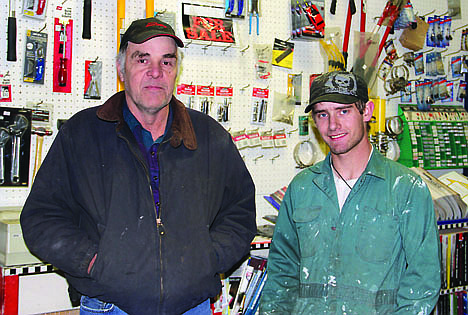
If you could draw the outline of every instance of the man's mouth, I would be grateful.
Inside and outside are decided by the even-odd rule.
[[[337,139],[344,137],[346,135],[345,133],[341,133],[341,134],[334,135],[330,135],[329,137],[334,140]]]

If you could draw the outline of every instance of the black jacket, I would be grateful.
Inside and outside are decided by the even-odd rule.
[[[124,92],[118,92],[100,107],[86,109],[76,114],[62,127],[38,173],[21,215],[21,224],[25,241],[31,252],[65,272],[68,282],[82,294],[115,304],[129,314],[180,314],[219,292],[221,288],[219,274],[225,272],[249,252],[250,243],[256,231],[255,216],[255,188],[250,175],[229,134],[217,123],[207,115],[188,109],[173,97],[170,105],[174,117],[171,129],[157,152],[160,169],[160,212],[165,234],[157,227],[153,197],[151,193],[148,166],[128,125],[124,122],[122,112]],[[99,254],[89,275],[86,270],[95,253]]]

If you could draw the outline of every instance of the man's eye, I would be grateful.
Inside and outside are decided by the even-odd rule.
[[[165,60],[161,63],[165,66],[171,66],[171,67],[175,65],[175,61],[169,60]]]
[[[346,114],[350,111],[347,109],[343,109],[342,111],[341,109],[341,114]]]
[[[145,64],[147,61],[147,59],[143,58],[141,58],[136,61],[139,63]]]
[[[317,114],[318,119],[319,118],[323,118],[327,116],[327,114],[325,113],[321,113]]]

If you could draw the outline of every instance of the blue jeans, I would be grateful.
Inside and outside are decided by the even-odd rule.
[[[113,315],[129,315],[120,309],[116,305],[109,303],[103,302],[95,298],[91,298],[86,296],[82,296],[81,299],[80,311],[80,315],[94,315],[98,314]],[[195,307],[184,313],[181,315],[211,315],[210,300],[208,299]]]

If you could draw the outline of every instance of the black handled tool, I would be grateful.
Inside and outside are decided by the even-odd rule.
[[[90,0],[84,0],[83,15],[83,27],[82,38],[85,39],[91,39],[91,19],[92,5],[92,1]]]
[[[7,61],[15,61],[17,60],[16,51],[16,40],[17,30],[15,12],[15,7],[16,5],[15,0],[10,0],[9,2],[9,6],[8,29],[8,33],[7,38],[8,36],[7,57]]]
[[[335,15],[336,11],[336,8],[337,0],[332,0],[330,7],[330,13],[333,15]]]

